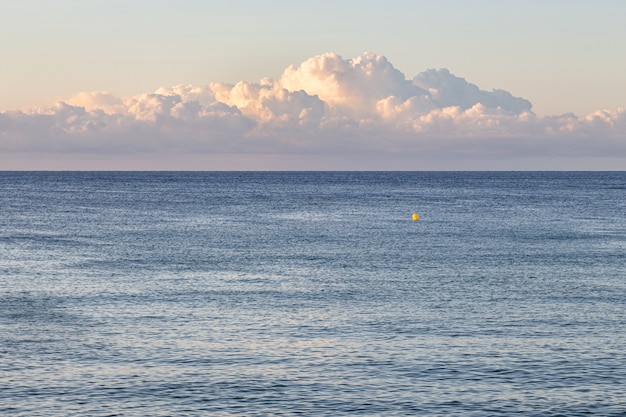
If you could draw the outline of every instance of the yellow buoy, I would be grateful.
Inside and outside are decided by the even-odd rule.
[[[417,213],[413,213],[412,217],[413,221],[418,221],[419,219],[419,215]]]

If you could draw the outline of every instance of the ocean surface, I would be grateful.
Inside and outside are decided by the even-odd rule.
[[[626,416],[626,172],[206,172],[0,172],[0,415],[13,416],[511,416]]]

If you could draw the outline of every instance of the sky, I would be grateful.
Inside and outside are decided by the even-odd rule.
[[[3,55],[0,70],[0,169],[191,169],[198,170],[285,169],[409,169],[527,169],[626,169],[626,56],[623,44],[626,39],[626,2],[620,0],[438,1],[259,1],[61,0],[53,2],[40,0],[0,1],[0,35]]]

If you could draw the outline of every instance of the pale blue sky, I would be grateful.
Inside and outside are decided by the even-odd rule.
[[[613,109],[626,105],[626,56],[623,49],[626,38],[626,2],[621,0],[439,1],[325,1],[259,1],[64,0],[50,1],[36,0],[1,1],[0,6],[0,36],[2,44],[2,65],[0,71],[0,110],[44,103],[82,91],[108,90],[120,95],[136,94],[182,83],[206,84],[212,81],[257,81],[265,75],[276,79],[289,64],[297,64],[317,54],[333,51],[348,59],[369,51],[386,56],[408,79],[429,68],[445,68],[486,90],[499,88],[530,100],[537,114],[586,113],[600,108]]]

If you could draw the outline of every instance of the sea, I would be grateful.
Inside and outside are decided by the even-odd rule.
[[[626,172],[4,172],[0,172],[0,416],[626,416]]]

